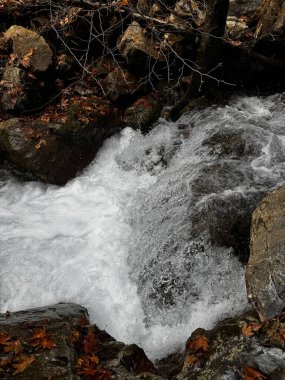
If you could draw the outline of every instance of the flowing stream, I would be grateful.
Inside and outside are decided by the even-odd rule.
[[[254,97],[234,99],[228,106],[208,109],[183,116],[176,124],[161,120],[147,136],[128,128],[106,141],[93,163],[77,178],[61,188],[36,182],[24,182],[2,170],[0,192],[0,312],[11,311],[63,302],[75,302],[87,307],[93,322],[104,328],[118,340],[141,345],[152,359],[159,358],[176,349],[181,348],[192,331],[198,327],[211,327],[217,320],[240,312],[248,307],[244,279],[244,269],[240,259],[246,255],[250,214],[265,193],[285,182],[285,95],[277,95],[264,99]]]

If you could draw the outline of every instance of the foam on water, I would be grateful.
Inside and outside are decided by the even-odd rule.
[[[158,358],[182,346],[195,327],[211,327],[214,322],[226,315],[233,315],[247,307],[244,279],[244,270],[230,247],[215,246],[210,241],[207,232],[203,231],[203,249],[200,248],[200,236],[195,235],[191,226],[206,206],[215,209],[213,201],[227,200],[256,198],[284,181],[285,109],[282,96],[265,99],[251,98],[239,99],[224,108],[210,109],[184,117],[177,123],[162,122],[147,136],[143,136],[137,131],[126,129],[106,142],[94,161],[82,175],[61,188],[33,182],[23,182],[6,174],[0,186],[0,312],[12,311],[59,302],[77,302],[87,307],[93,321],[116,338],[127,343],[135,342],[141,345],[152,358]],[[223,157],[222,148],[206,143],[216,130],[244,135],[248,141],[244,157]],[[242,173],[241,178],[224,181],[215,181],[209,176],[210,190],[205,192],[200,181],[201,173],[215,162],[219,164],[222,159],[223,165],[231,165]],[[202,193],[196,194],[192,185],[199,183]]]

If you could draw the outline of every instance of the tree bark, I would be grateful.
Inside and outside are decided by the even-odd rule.
[[[219,83],[222,72],[222,56],[221,51],[222,41],[224,34],[228,11],[229,5],[229,0],[208,0],[204,26],[201,32],[202,36],[201,44],[198,50],[195,69],[192,74],[190,83],[183,99],[171,109],[169,118],[175,120],[180,116],[182,110],[188,105],[190,101],[203,95],[207,92],[209,93],[213,93]]]
[[[225,28],[229,5],[229,0],[208,0],[205,22],[202,32],[203,34],[201,44],[197,56],[196,64],[198,70],[193,72],[190,85],[190,97],[192,98],[201,95],[207,91],[211,91],[215,89],[221,78],[222,66],[221,47],[224,34]]]

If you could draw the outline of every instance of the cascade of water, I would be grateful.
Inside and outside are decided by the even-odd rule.
[[[93,321],[121,341],[139,343],[152,358],[160,357],[181,346],[195,327],[209,327],[218,319],[238,312],[247,307],[243,268],[237,256],[242,256],[246,247],[250,213],[264,194],[285,181],[285,130],[284,126],[285,112],[284,96],[280,95],[264,99],[254,98],[241,98],[222,108],[211,108],[184,116],[176,123],[160,122],[149,135],[145,136],[128,128],[107,141],[92,164],[77,178],[62,188],[34,182],[22,182],[6,173],[0,185],[0,306],[2,312],[66,301],[77,302],[87,307]]]

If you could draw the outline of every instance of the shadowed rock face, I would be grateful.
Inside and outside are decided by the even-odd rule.
[[[246,276],[249,299],[257,310],[262,320],[274,317],[285,309],[285,186],[284,186],[265,197],[253,215],[251,235],[251,253],[247,267]]]
[[[58,123],[54,122],[46,122],[39,119],[35,119],[13,118],[0,123],[0,153],[7,159],[45,182],[58,185],[64,185],[68,180],[73,178],[92,161],[103,142],[105,138],[109,137],[120,129],[121,120],[116,110],[111,107],[108,101],[102,100],[95,97],[91,97],[87,100],[81,99],[73,102],[59,119]]]

